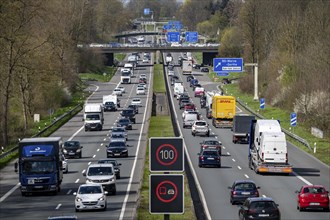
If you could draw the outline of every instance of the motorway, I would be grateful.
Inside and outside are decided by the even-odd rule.
[[[235,180],[244,179],[250,179],[256,182],[257,185],[261,187],[260,191],[260,195],[266,197],[272,197],[279,206],[281,214],[281,218],[285,220],[308,219],[330,219],[330,212],[315,211],[299,212],[296,207],[296,196],[295,191],[305,184],[319,184],[324,185],[329,191],[330,181],[330,173],[329,167],[308,154],[289,143],[288,144],[289,161],[293,167],[294,173],[289,176],[281,175],[260,175],[256,173],[248,168],[248,144],[232,144],[232,133],[230,129],[226,129],[214,128],[210,120],[206,118],[205,110],[200,108],[199,98],[194,98],[193,92],[187,83],[186,76],[181,75],[181,67],[175,67],[175,74],[180,78],[193,101],[202,115],[202,119],[208,121],[212,130],[211,135],[221,141],[224,147],[222,151],[222,168],[198,168],[198,160],[199,144],[205,137],[198,136],[192,137],[190,128],[182,129],[182,110],[179,109],[177,100],[172,100],[175,107],[175,115],[180,125],[181,132],[184,139],[188,160],[192,161],[192,168],[195,175],[195,181],[200,188],[199,192],[207,215],[209,219],[238,219],[238,209],[239,205],[231,205],[230,200],[230,191],[228,188]],[[211,82],[207,74],[195,70],[194,74],[204,88],[208,91],[217,90],[217,84]],[[184,54],[171,54],[176,58]],[[242,109],[237,109],[237,114],[242,113]],[[172,88],[171,95],[173,98],[173,86],[169,86]]]
[[[64,140],[79,140],[84,147],[82,159],[69,159],[69,173],[64,175],[61,193],[56,196],[39,195],[26,197],[22,197],[18,188],[18,175],[14,173],[13,167],[6,167],[1,171],[0,182],[0,219],[45,219],[49,216],[75,214],[81,219],[136,219],[136,209],[139,198],[139,190],[146,147],[148,123],[152,108],[145,108],[151,105],[152,98],[151,87],[148,88],[148,95],[141,95],[143,106],[139,110],[137,117],[137,124],[133,124],[133,130],[129,132],[129,157],[117,159],[122,163],[121,170],[121,179],[117,180],[117,195],[108,197],[108,207],[106,212],[74,212],[74,199],[73,192],[77,190],[78,186],[86,181],[82,173],[90,164],[105,157],[105,146],[109,140],[109,130],[118,118],[119,112],[106,112],[104,130],[95,132],[84,132],[82,119],[83,111],[78,114],[51,136],[61,136]],[[231,205],[229,201],[229,187],[236,179],[253,179],[260,188],[260,195],[271,197],[278,203],[283,220],[308,219],[330,219],[330,213],[316,211],[300,212],[296,209],[296,196],[295,191],[305,184],[323,184],[329,191],[330,181],[329,166],[325,165],[288,142],[289,162],[293,165],[294,173],[289,176],[277,175],[258,175],[248,168],[248,146],[241,144],[232,144],[232,132],[228,129],[217,129],[211,126],[212,130],[212,136],[217,138],[225,145],[222,154],[222,168],[199,168],[197,164],[197,154],[199,150],[199,144],[205,137],[193,137],[189,129],[182,129],[181,110],[179,110],[176,100],[171,100],[175,107],[175,112],[184,141],[188,160],[190,164],[205,211],[209,219],[238,219],[238,205]],[[117,73],[109,83],[101,83],[93,82],[87,90],[93,91],[87,102],[92,103],[101,102],[103,95],[111,92],[119,82],[120,77]],[[135,94],[136,84],[125,85],[126,92],[121,99],[121,107],[127,106]],[[211,82],[207,75],[197,72],[196,76],[204,88],[209,91],[217,89],[217,84]],[[175,73],[181,79],[195,104],[200,107],[198,98],[193,98],[193,93],[186,81],[186,77],[181,75],[181,68],[175,66]],[[149,86],[152,81],[151,67],[139,67],[135,74],[147,73]],[[199,108],[203,118],[211,125],[211,121],[205,117],[205,110]],[[176,61],[179,53],[172,53]],[[138,77],[132,80],[137,81]],[[242,110],[238,109],[238,113]]]
[[[121,179],[118,179],[116,184],[117,190],[117,194],[108,196],[107,210],[104,212],[97,211],[75,213],[74,201],[76,197],[72,194],[78,189],[79,185],[85,183],[85,178],[82,173],[86,170],[89,164],[97,162],[100,158],[106,158],[106,150],[105,146],[109,141],[109,131],[119,117],[120,110],[116,112],[105,112],[105,123],[102,131],[97,131],[85,132],[83,125],[83,111],[80,112],[52,135],[62,137],[64,141],[69,140],[79,140],[83,146],[81,159],[69,159],[69,173],[64,175],[60,193],[56,196],[44,195],[35,195],[26,197],[22,197],[19,189],[18,180],[18,174],[15,174],[13,165],[2,170],[0,181],[0,220],[25,219],[46,219],[50,216],[69,215],[76,215],[80,219],[135,219],[139,196],[140,185],[143,174],[144,160],[146,149],[148,124],[152,109],[145,106],[151,106],[152,98],[152,82],[153,78],[151,65],[135,68],[135,76],[132,84],[124,85],[126,92],[122,97],[119,97],[122,108],[129,105],[132,97],[136,97],[136,89],[138,80],[138,76],[142,73],[146,74],[148,79],[148,91],[146,95],[139,95],[143,105],[139,109],[139,113],[136,117],[136,124],[133,124],[133,130],[128,132],[129,155],[128,158],[117,158],[121,164]],[[102,97],[111,93],[120,81],[120,75],[118,71],[110,82],[104,83],[92,82],[88,88],[91,94],[87,101],[89,103],[102,103]]]

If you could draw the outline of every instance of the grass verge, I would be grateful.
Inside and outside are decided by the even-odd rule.
[[[145,163],[142,186],[140,194],[140,205],[138,209],[138,219],[157,220],[163,218],[163,215],[157,214],[149,214],[149,173],[150,175],[149,168],[149,146],[147,146],[147,149]],[[170,116],[153,116],[150,121],[148,138],[155,137],[174,137],[174,133]],[[183,215],[171,215],[169,219],[187,219],[192,220],[196,219],[194,212],[193,204],[192,200],[190,196],[190,192],[187,178],[185,176],[185,194],[184,198],[185,212]]]
[[[154,73],[153,88],[153,92],[158,93],[162,92],[165,93],[166,91],[165,86],[165,82],[163,72],[163,65],[161,64],[155,64],[154,67]]]

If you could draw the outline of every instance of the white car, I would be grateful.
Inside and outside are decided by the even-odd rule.
[[[76,196],[75,201],[75,211],[77,212],[83,210],[93,210],[97,209],[106,210],[107,206],[107,196],[108,192],[103,190],[103,188],[101,184],[97,184],[93,183],[94,184],[84,184],[79,186],[78,191],[72,194]]]
[[[90,184],[101,183],[103,188],[107,191],[112,193],[112,195],[116,195],[116,179],[114,169],[112,164],[90,164],[87,169],[85,173],[82,174],[87,177],[86,178],[86,184]]]
[[[147,78],[146,74],[140,74],[140,78]]]
[[[68,161],[62,153],[62,157],[61,155],[62,159],[62,165],[63,173],[68,173]]]
[[[116,87],[120,89],[121,89],[122,93],[125,93],[125,87],[121,86]]]
[[[195,110],[191,109],[187,109],[183,111],[182,115],[182,119],[184,119],[186,114],[189,114],[189,112],[193,112]]]
[[[133,98],[131,102],[132,105],[142,106],[141,99],[139,98]]]
[[[136,86],[139,87],[144,87],[142,88],[146,89],[146,84],[144,83],[140,83]]]
[[[142,61],[142,63],[148,63],[149,61],[149,59],[145,57],[144,57]]]
[[[137,87],[136,92],[137,95],[145,95],[145,91],[144,87]]]
[[[113,94],[120,96],[122,96],[122,92],[123,93],[121,89],[120,88],[116,88],[113,90]]]

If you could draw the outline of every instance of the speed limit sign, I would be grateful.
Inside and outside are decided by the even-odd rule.
[[[149,152],[150,164],[150,172],[184,172],[184,161],[183,142],[182,138],[177,138],[150,138],[149,143]]]

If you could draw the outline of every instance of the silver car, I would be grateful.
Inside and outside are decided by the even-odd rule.
[[[101,184],[82,184],[84,185],[80,185],[78,191],[72,194],[76,196],[75,201],[75,211],[77,212],[83,210],[93,210],[97,209],[106,210],[107,206],[107,196],[108,192],[103,190],[103,188]]]
[[[112,164],[90,164],[86,172],[85,171],[84,176],[86,176],[86,184],[95,184],[93,183],[101,184],[106,191],[111,192],[114,196],[116,193],[116,180],[114,168]]]

